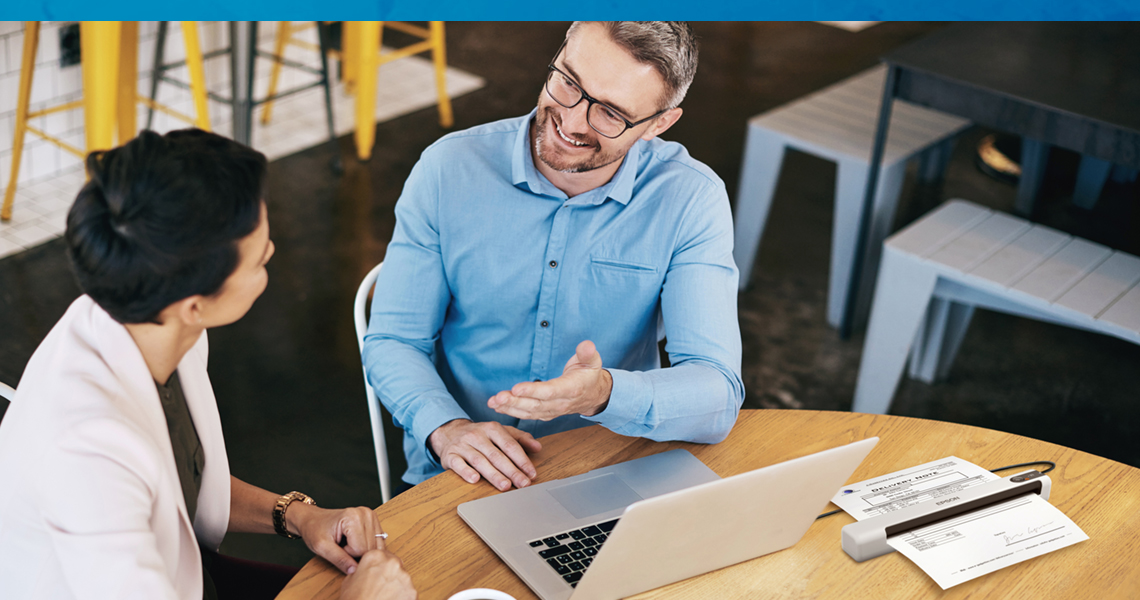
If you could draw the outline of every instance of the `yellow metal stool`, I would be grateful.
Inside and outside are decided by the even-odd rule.
[[[379,65],[398,59],[430,50],[432,54],[439,105],[439,120],[441,127],[450,128],[454,123],[451,104],[446,88],[446,52],[445,29],[443,21],[431,21],[426,28],[402,22],[365,21],[361,22],[345,22],[344,37],[342,44],[344,61],[342,65],[346,88],[356,95],[355,139],[358,157],[362,161],[370,159],[375,139],[375,106]],[[382,54],[380,50],[384,26],[421,38],[425,40]]]
[[[134,137],[137,131],[136,106],[139,102],[191,123],[200,128],[209,130],[205,82],[201,53],[196,27],[185,27],[184,37],[197,118],[192,118],[155,103],[148,98],[137,93],[138,22],[80,22],[84,99],[36,111],[29,111],[32,82],[40,29],[40,22],[30,21],[25,24],[21,73],[18,94],[11,172],[0,213],[0,220],[7,221],[11,218],[25,135],[32,133],[79,157],[84,157],[87,152],[114,148],[116,129],[120,145]],[[29,119],[59,112],[81,108],[85,111],[86,152],[28,124]]]
[[[446,46],[444,21],[430,21],[427,28],[407,23],[394,21],[376,21],[372,22],[343,22],[340,51],[330,49],[329,54],[341,60],[341,74],[348,93],[357,95],[355,139],[358,157],[362,161],[370,158],[375,136],[374,109],[379,65],[427,51],[432,52],[438,98],[440,126],[449,129],[454,122],[451,104],[446,88]],[[293,38],[293,34],[311,28],[313,24],[295,26],[291,21],[280,21],[274,53],[281,58],[288,44],[320,52],[319,46]],[[424,40],[383,54],[380,49],[384,26],[420,38]],[[268,94],[271,98],[275,95],[282,62],[278,60],[274,64],[271,72]],[[272,100],[266,103],[261,116],[262,123],[269,123],[272,111]]]
[[[292,21],[279,21],[274,52],[271,57],[273,61],[267,92],[267,99],[264,104],[261,116],[261,124],[268,124],[271,119],[273,104],[277,93],[280,75],[283,66],[288,63],[284,58],[287,46],[291,45],[316,52],[322,52],[322,44],[314,44],[297,38],[293,35],[316,27],[327,27],[334,22],[311,22],[301,25],[294,25]],[[336,58],[340,58],[340,52],[329,47],[327,54]],[[327,108],[331,112],[331,103]]]

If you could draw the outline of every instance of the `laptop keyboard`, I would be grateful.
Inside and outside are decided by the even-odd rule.
[[[576,587],[584,572],[607,539],[609,534],[617,523],[618,518],[593,525],[559,533],[552,536],[530,542],[529,546],[533,549],[572,587]]]

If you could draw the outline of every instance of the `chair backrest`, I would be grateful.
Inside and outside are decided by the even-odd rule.
[[[368,380],[366,367],[362,367],[366,394],[383,502],[388,502],[391,497],[389,463],[386,448],[382,409],[377,397]],[[383,262],[372,269],[364,278],[359,287],[355,298],[353,314],[359,349],[363,351],[364,337],[367,331],[368,297],[374,286]]]

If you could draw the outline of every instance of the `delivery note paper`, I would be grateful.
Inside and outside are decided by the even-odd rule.
[[[1088,536],[1066,516],[1040,496],[1032,493],[888,538],[887,543],[906,556],[930,576],[944,590],[961,583],[1014,564],[1087,540]]]
[[[971,486],[998,479],[997,475],[976,465],[956,457],[948,457],[843,487],[831,501],[857,520],[861,520],[902,509],[911,505],[953,494]]]

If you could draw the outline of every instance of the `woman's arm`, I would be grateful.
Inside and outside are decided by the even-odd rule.
[[[383,532],[379,521],[370,509],[363,507],[330,510],[294,500],[285,511],[285,523],[287,531],[301,537],[313,553],[324,558],[346,574],[354,573],[357,566],[356,558],[371,550],[384,547],[383,540],[377,536]],[[228,532],[275,533],[272,514],[279,495],[247,483],[231,475],[231,507]]]

